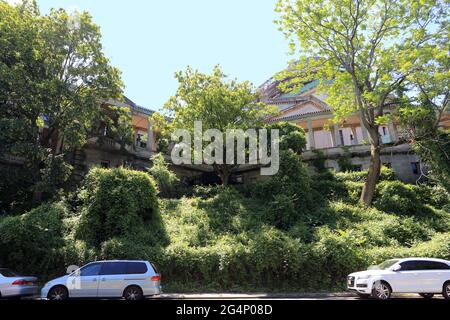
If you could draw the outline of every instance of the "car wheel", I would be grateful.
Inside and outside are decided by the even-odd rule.
[[[426,299],[432,299],[434,296],[434,294],[432,293],[419,293],[420,296]]]
[[[377,281],[374,285],[374,286],[372,290],[372,295],[375,299],[382,300],[386,300],[390,298],[391,296],[392,290],[388,283],[387,283],[384,281]]]
[[[444,284],[443,289],[443,294],[444,298],[450,300],[450,281],[448,281]]]
[[[142,289],[137,286],[131,286],[127,288],[124,291],[123,298],[124,296],[125,300],[142,300],[143,298],[143,296]]]
[[[68,298],[68,291],[65,287],[61,286],[56,286],[51,289],[48,294],[48,299],[51,300],[67,300]]]

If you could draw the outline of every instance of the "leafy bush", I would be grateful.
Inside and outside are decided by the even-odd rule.
[[[335,173],[335,176],[338,181],[344,181],[361,182],[365,182],[366,179],[369,171],[365,170],[363,171],[355,171],[341,172]],[[396,180],[395,174],[393,170],[384,166],[381,168],[380,177],[380,181],[391,181]]]
[[[273,200],[268,203],[267,209],[265,212],[265,221],[267,221],[271,224],[280,229],[285,230],[289,229],[289,227],[295,224],[298,220],[299,216],[301,213],[296,210],[294,204],[296,199],[288,195],[278,194],[273,196]]]
[[[361,270],[366,264],[366,258],[363,249],[364,239],[359,237],[351,231],[333,231],[326,227],[318,228],[317,235],[318,241],[313,244],[313,260],[311,262],[317,261],[316,272],[319,270],[322,277],[321,282],[321,287],[332,287],[344,282],[347,275],[355,270]]]
[[[53,204],[44,204],[36,208],[25,214],[18,216],[3,217],[0,221],[0,265],[10,267],[29,274],[51,274],[60,268],[64,261],[64,247],[66,243],[64,238],[65,228],[63,219],[66,214],[66,209],[62,203],[55,203]]]
[[[434,185],[430,186],[430,185],[423,184],[416,187],[420,197],[421,202],[432,206],[439,209],[443,209],[450,212],[450,195],[445,188],[439,185]]]
[[[398,241],[399,244],[405,246],[411,246],[416,243],[430,240],[431,236],[434,232],[428,227],[421,223],[417,221],[412,217],[406,217],[408,218],[397,219],[392,223],[388,224],[384,229],[385,234],[389,237]]]
[[[380,263],[385,260],[394,258],[417,257],[425,257],[446,259],[450,259],[450,232],[445,233],[437,233],[430,241],[418,243],[411,247],[396,246],[376,247],[368,249],[366,252],[368,259],[368,265],[374,265]]]
[[[170,198],[178,196],[178,190],[180,187],[180,181],[176,175],[176,174],[169,170],[168,165],[165,160],[163,154],[159,153],[151,158],[152,162],[152,167],[148,170],[155,180],[158,186],[159,192],[159,196],[166,198]]]
[[[422,216],[429,214],[430,209],[423,205],[421,200],[420,189],[412,185],[408,185],[398,181],[382,181],[377,187],[376,199],[374,203],[374,206],[383,211],[396,214]]]
[[[340,201],[345,201],[353,204],[357,204],[359,200],[365,180],[367,176],[367,171],[360,171],[336,172],[328,170],[320,173],[313,176],[311,185],[313,189],[323,200]],[[395,179],[395,174],[390,168],[382,167],[380,178],[381,181],[390,181]]]
[[[280,150],[286,150],[284,151],[290,150],[295,153],[299,154],[305,149],[306,145],[306,140],[305,133],[303,129],[297,125],[289,122],[277,122],[266,126],[270,130],[276,129],[279,130],[279,146]]]
[[[145,222],[150,220],[158,211],[158,200],[156,196],[157,190],[155,181],[146,173],[121,168],[113,169],[92,168],[85,179],[84,184],[80,192],[80,198],[83,204],[80,209],[82,217],[77,236],[81,239],[87,240],[97,245],[104,241],[114,237],[130,234]]]
[[[316,205],[313,201],[310,176],[306,167],[297,154],[290,150],[280,151],[280,166],[278,174],[265,181],[254,184],[253,196],[272,201],[274,196],[278,194],[290,197],[293,201],[296,210],[301,214],[307,213]]]

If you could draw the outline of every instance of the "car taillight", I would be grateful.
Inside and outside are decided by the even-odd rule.
[[[156,275],[151,277],[151,281],[160,281],[161,280],[161,276],[160,275]]]
[[[35,283],[32,281],[30,281],[22,279],[17,279],[19,280],[15,280],[12,284],[13,285],[32,285]]]

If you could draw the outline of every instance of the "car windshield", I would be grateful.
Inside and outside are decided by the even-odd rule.
[[[0,268],[0,274],[4,276],[5,277],[15,277],[20,276],[17,273],[12,271],[12,270],[5,268]]]
[[[401,260],[397,259],[389,259],[391,260],[387,260],[378,265],[374,266],[369,269],[373,270],[385,270],[389,268]]]

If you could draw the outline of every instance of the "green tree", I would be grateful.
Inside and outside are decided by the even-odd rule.
[[[440,25],[439,21],[445,20],[448,6],[446,1],[432,0],[395,1],[391,0],[298,0],[293,2],[288,0],[279,0],[276,9],[281,15],[277,22],[287,38],[291,39],[291,50],[300,49],[300,59],[280,76],[291,80],[284,83],[284,89],[294,89],[314,79],[321,79],[320,89],[328,94],[327,102],[333,107],[338,122],[356,111],[360,114],[363,127],[367,130],[371,147],[371,161],[367,179],[361,195],[361,202],[368,205],[372,202],[381,167],[380,155],[381,143],[377,127],[389,120],[385,111],[400,101],[400,97],[396,93],[418,66],[420,52],[429,46],[433,46],[435,35],[441,31],[436,25]]]
[[[443,115],[448,113],[450,97],[450,60],[448,54],[450,47],[448,39],[448,21],[444,21],[440,27],[441,33],[437,34],[434,45],[426,48],[420,52],[418,67],[415,73],[408,77],[407,86],[411,94],[405,95],[406,102],[402,107],[399,113],[405,135],[413,145],[415,150],[427,164],[431,171],[428,177],[450,190],[450,130],[439,127]]]
[[[69,175],[70,167],[64,162],[64,152],[82,147],[90,136],[104,136],[104,128],[108,126],[108,134],[123,142],[131,139],[130,118],[129,111],[122,108],[101,107],[101,103],[109,99],[120,99],[122,84],[119,71],[110,65],[102,50],[99,27],[93,23],[87,12],[70,14],[63,10],[53,10],[47,15],[41,16],[35,1],[27,1],[15,6],[0,0],[0,159],[14,157],[21,163],[19,170],[25,175],[13,175],[7,182],[3,182],[0,187],[11,191],[6,199],[1,200],[2,209],[10,212],[12,203],[20,202],[25,188],[27,193],[42,191],[52,194],[63,185]],[[57,141],[62,136],[64,140],[64,150],[56,150]],[[27,179],[26,183],[15,179]]]
[[[271,130],[274,129],[279,130],[279,148],[282,150],[291,150],[297,154],[301,154],[306,147],[306,139],[304,129],[292,123],[286,122],[277,122],[266,126],[266,128]]]
[[[185,129],[194,134],[194,121],[201,121],[203,130],[217,129],[225,134],[227,129],[233,130],[240,129],[244,130],[263,127],[266,116],[274,112],[274,108],[265,105],[257,101],[257,96],[253,87],[249,82],[239,82],[235,79],[228,81],[219,66],[215,66],[211,75],[192,70],[189,66],[185,72],[178,72],[175,76],[180,84],[175,95],[171,97],[164,107],[167,116],[174,120],[165,126],[170,126],[171,130],[163,130],[167,132],[176,129]],[[222,164],[213,164],[214,169],[221,179],[223,184],[227,184],[230,176],[238,164],[226,164],[225,158]],[[223,142],[227,141],[224,135]]]

